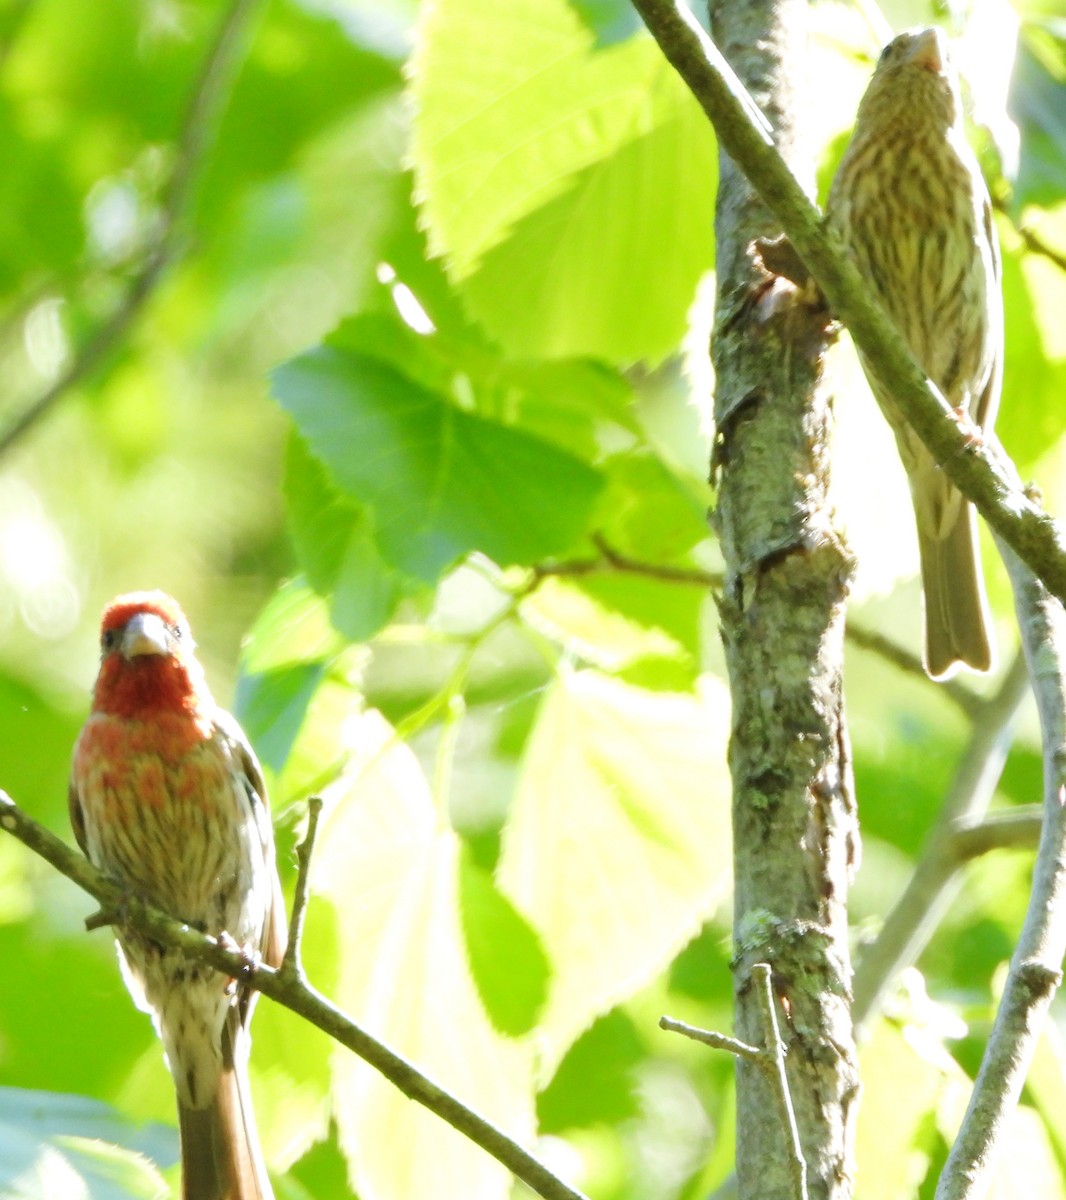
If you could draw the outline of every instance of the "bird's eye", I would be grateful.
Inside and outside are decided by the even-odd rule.
[[[167,627],[171,635],[175,640],[179,641],[184,637],[184,632],[180,624],[175,623]]]
[[[101,646],[103,651],[107,652],[113,649],[117,642],[117,634],[115,630],[109,629],[103,632],[101,638]]]

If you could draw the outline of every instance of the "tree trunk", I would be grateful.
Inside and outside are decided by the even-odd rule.
[[[779,232],[743,176],[723,154],[716,214],[718,290],[713,355],[716,372],[716,440],[712,470],[718,477],[716,523],[727,567],[719,614],[734,704],[731,750],[735,884],[735,1030],[740,1039],[760,1046],[766,1040],[752,978],[752,966],[766,961],[772,968],[789,1083],[813,1200],[852,1196],[852,1146],[858,1079],[849,1006],[851,973],[847,936],[847,888],[857,859],[858,839],[842,685],[844,607],[851,564],[828,502],[831,405],[823,380],[826,322],[784,281],[769,282],[751,243]],[[712,0],[712,35],[774,127],[775,142],[795,173],[809,180],[812,165],[798,147],[793,69],[802,60],[807,6],[804,0]],[[766,1075],[738,1059],[737,1176],[741,1200],[795,1200],[785,1130]]]

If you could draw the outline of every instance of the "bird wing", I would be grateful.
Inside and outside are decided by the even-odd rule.
[[[216,731],[228,742],[241,769],[252,812],[259,834],[263,855],[271,880],[272,893],[267,912],[260,951],[264,962],[271,967],[279,967],[285,951],[287,932],[286,912],[276,864],[273,829],[262,771],[256,755],[238,722],[226,711],[217,709],[213,721]]]
[[[68,800],[70,820],[73,832],[78,845],[88,859],[89,853],[85,821],[80,798],[73,773],[68,784]]]
[[[990,198],[986,194],[983,207],[984,230],[987,243],[991,250],[994,286],[990,290],[990,306],[993,299],[998,299],[999,309],[998,313],[989,312],[989,320],[997,323],[998,327],[994,332],[996,349],[991,369],[984,388],[977,400],[973,416],[978,428],[990,434],[999,406],[1003,360],[1003,325],[1002,302],[1001,260]]]

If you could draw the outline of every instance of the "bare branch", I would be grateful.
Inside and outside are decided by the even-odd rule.
[[[898,973],[920,955],[957,891],[959,869],[969,856],[960,849],[983,816],[994,794],[1010,742],[1015,714],[1028,692],[1028,677],[1024,657],[1018,654],[995,695],[983,703],[975,719],[968,744],[943,807],[905,891],[888,916],[877,939],[864,950],[854,973],[852,1013],[856,1028],[860,1031],[877,1012],[884,993]]]
[[[996,1150],[1008,1128],[1007,1117],[1015,1107],[1033,1057],[1048,1009],[1061,980],[1061,966],[1066,949],[1066,708],[1066,612],[1001,540],[1000,548],[1011,579],[1018,618],[1041,725],[1044,768],[1043,822],[1028,910],[966,1114],[938,1184],[936,1200],[974,1200],[985,1193]]]
[[[534,579],[530,591],[543,578],[579,578],[591,575],[613,573],[628,574],[718,591],[723,585],[724,577],[720,572],[651,562],[626,555],[613,548],[600,533],[591,539],[600,551],[602,557],[569,559],[535,564],[532,569]],[[969,685],[959,679],[930,681],[920,657],[879,632],[868,629],[853,621],[846,623],[845,636],[852,644],[877,655],[906,673],[933,684],[970,718],[975,718],[983,709],[985,702]]]
[[[660,1027],[666,1031],[674,1032],[715,1049],[720,1049],[763,1067],[766,1056],[766,1051],[729,1036],[697,1027],[668,1016],[662,1016],[659,1022]]]
[[[724,578],[720,572],[712,572],[694,568],[677,567],[666,564],[653,564],[634,559],[615,550],[601,534],[594,534],[592,540],[610,566],[620,572],[647,575],[664,581],[688,584],[708,588],[720,588]]]
[[[319,821],[323,806],[323,800],[318,795],[308,798],[308,825],[306,835],[297,848],[298,870],[287,945],[280,969],[281,974],[305,981],[301,957],[301,945],[307,904],[310,892],[310,866],[318,830]]]
[[[757,1067],[767,1075],[778,1107],[782,1127],[789,1145],[788,1157],[794,1200],[807,1200],[806,1166],[785,1067],[786,1047],[780,1037],[770,964],[757,962],[750,971],[756,990],[763,1027],[764,1048],[759,1048],[723,1034],[699,1028],[667,1016],[660,1017],[659,1027],[717,1049],[723,1050]]]
[[[1060,270],[1066,272],[1066,253],[1052,246],[1034,229],[1023,221],[1015,219],[1002,195],[992,197],[993,207],[1011,222],[1012,226],[1028,250],[1034,254],[1047,259]]]
[[[190,97],[178,140],[176,161],[163,200],[158,226],[142,267],[118,305],[85,342],[59,377],[28,405],[0,432],[0,455],[8,450],[71,388],[90,375],[111,350],[118,345],[157,288],[167,268],[182,252],[180,233],[192,193],[217,126],[217,121],[241,56],[243,38],[251,18],[262,0],[235,0],[220,23],[214,43],[205,58]]]
[[[546,1200],[586,1200],[584,1195],[555,1176],[547,1167],[496,1126],[457,1099],[392,1050],[363,1030],[306,982],[281,969],[250,963],[244,952],[221,939],[202,934],[145,903],[96,869],[91,863],[22,811],[5,792],[0,791],[0,826],[99,901],[103,913],[121,913],[122,921],[162,944],[177,947],[193,959],[207,963],[254,988],[299,1015],[370,1064],[407,1096],[417,1101],[482,1148]]]
[[[935,681],[930,680],[925,670],[920,657],[879,632],[868,629],[849,619],[844,633],[850,643],[877,655],[906,673],[925,680],[949,698],[971,719],[976,719],[985,706],[985,701],[967,684],[958,678]]]
[[[973,823],[961,822],[956,827],[953,840],[956,857],[960,862],[969,861],[992,851],[1004,849],[1033,849],[1037,847],[1043,824],[1043,812],[1040,806],[1034,804],[991,814]]]

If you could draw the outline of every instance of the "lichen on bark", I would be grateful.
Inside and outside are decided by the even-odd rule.
[[[747,181],[723,154],[716,211],[717,303],[714,336],[716,438],[712,471],[717,490],[714,520],[727,566],[719,613],[733,703],[731,747],[735,884],[735,1034],[756,1045],[763,1036],[750,971],[758,961],[771,964],[788,1056],[785,1062],[813,1199],[844,1200],[852,1194],[852,1145],[858,1077],[849,1007],[851,971],[847,937],[847,892],[859,849],[842,684],[844,612],[852,564],[829,501],[831,398],[822,372],[829,335],[825,316],[790,281],[769,277],[754,244],[779,232]],[[795,64],[802,58],[806,17],[804,0],[724,0],[712,8],[712,35],[772,124],[778,149],[801,179],[813,173],[799,136]],[[738,1184],[741,1200],[792,1200],[785,1140],[764,1072],[738,1060]]]

